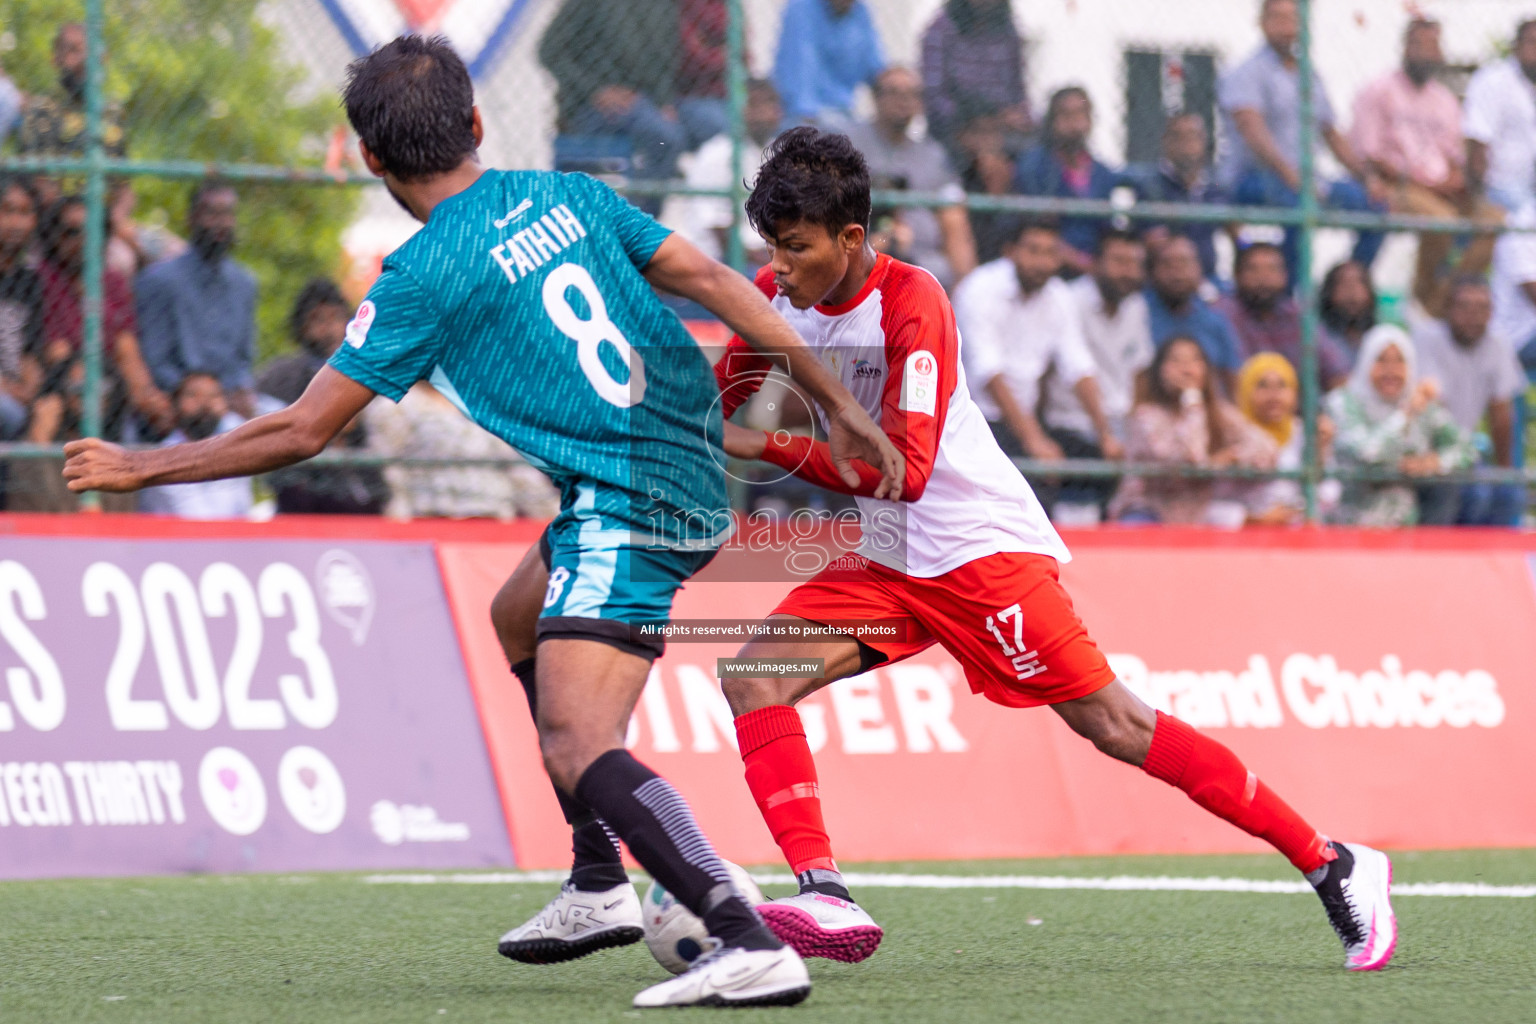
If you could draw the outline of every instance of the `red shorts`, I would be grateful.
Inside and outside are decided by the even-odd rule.
[[[1059,580],[1057,560],[1044,555],[1008,552],[981,557],[936,578],[912,577],[853,554],[843,556],[786,596],[773,613],[837,626],[868,623],[880,627],[858,638],[894,663],[939,643],[964,667],[971,690],[1007,707],[1026,707],[1059,703],[1083,697],[1111,683],[1115,677],[1104,656],[1087,634]]]

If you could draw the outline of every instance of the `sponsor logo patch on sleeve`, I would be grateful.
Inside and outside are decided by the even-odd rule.
[[[931,352],[917,351],[910,354],[905,362],[901,397],[899,408],[903,411],[916,414],[935,415],[938,392],[938,369],[936,357]]]
[[[375,319],[376,308],[370,300],[364,300],[358,308],[354,317],[347,325],[345,333],[345,341],[355,348],[361,348],[365,341],[370,328]]]

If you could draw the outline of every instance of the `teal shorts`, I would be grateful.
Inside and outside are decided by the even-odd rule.
[[[665,647],[664,633],[647,631],[646,626],[663,626],[669,621],[674,597],[684,582],[702,570],[716,554],[717,548],[681,549],[639,546],[628,531],[583,529],[582,523],[557,520],[540,537],[540,552],[549,577],[536,633],[538,639],[579,639],[601,642],[652,661],[661,656]]]

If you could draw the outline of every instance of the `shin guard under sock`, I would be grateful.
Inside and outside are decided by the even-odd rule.
[[[693,913],[702,918],[711,934],[728,946],[755,949],[778,949],[781,944],[736,890],[722,861],[696,824],[689,806],[671,785],[623,749],[606,751],[586,769],[576,787],[576,798],[599,814],[615,831],[646,870]]]
[[[1314,871],[1333,857],[1326,840],[1251,772],[1232,751],[1178,719],[1159,712],[1151,745],[1142,767],[1150,775],[1183,790],[1195,803],[1252,835],[1268,841],[1303,873]]]
[[[572,828],[573,859],[570,880],[579,891],[602,892],[628,881],[616,839],[601,820],[588,808],[573,797],[553,787],[563,815]],[[535,659],[530,658],[511,666],[512,671],[522,685],[532,714],[537,724],[537,704],[535,680]]]
[[[812,871],[835,873],[837,868],[823,820],[816,770],[798,711],[787,705],[773,705],[743,714],[735,720],[739,749],[745,765],[746,781],[774,839],[797,877]]]

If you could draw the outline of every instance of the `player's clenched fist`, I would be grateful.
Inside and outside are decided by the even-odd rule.
[[[66,462],[63,472],[68,488],[75,493],[91,490],[111,492],[126,492],[139,489],[143,484],[135,465],[134,453],[120,446],[93,437],[66,443],[65,448]]]

